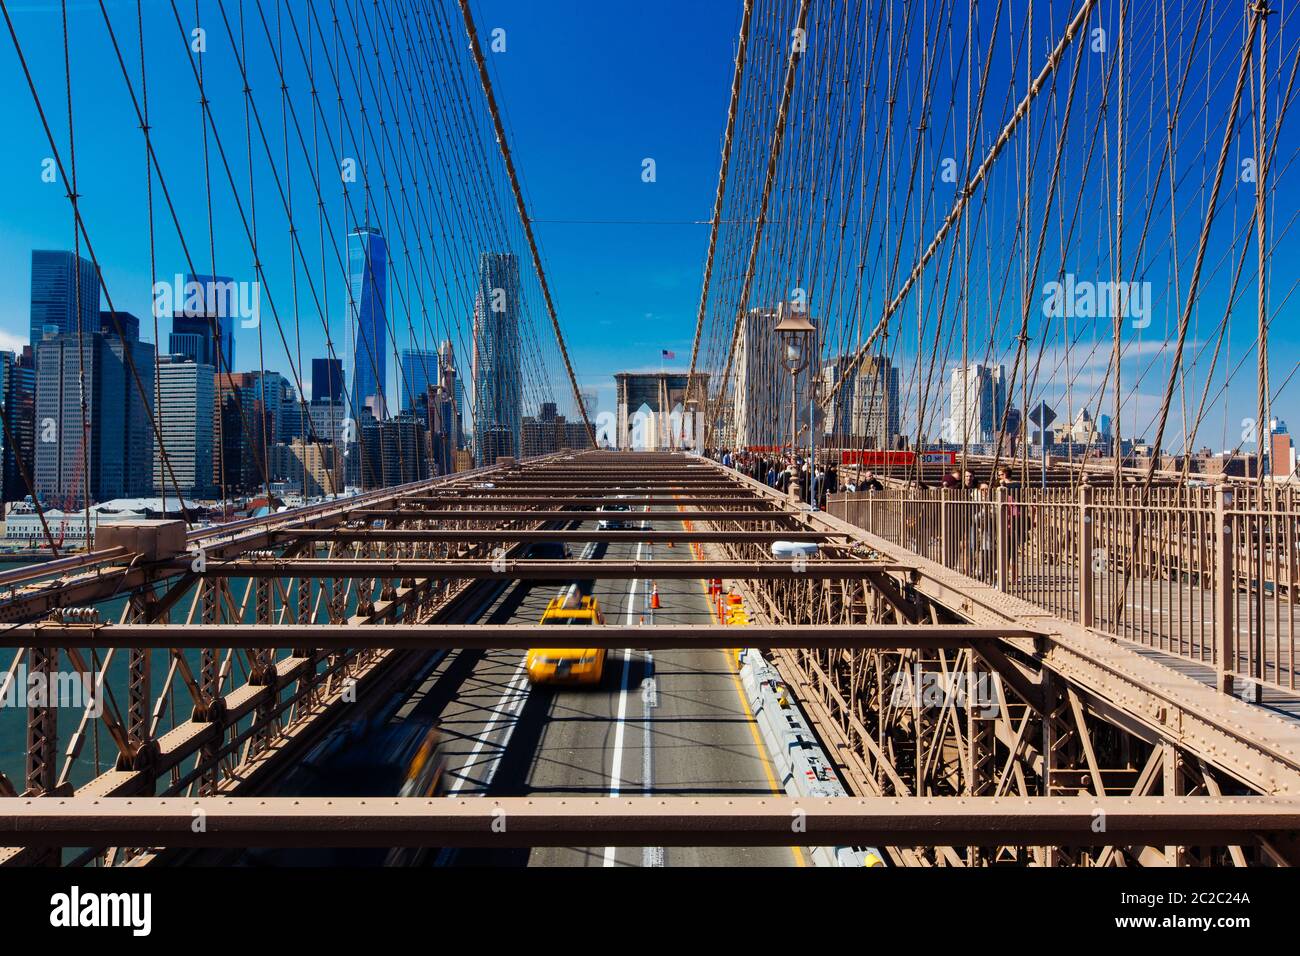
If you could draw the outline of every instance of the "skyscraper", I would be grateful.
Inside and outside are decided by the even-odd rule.
[[[522,422],[521,359],[519,348],[519,314],[520,282],[517,256],[510,253],[483,253],[480,257],[478,281],[475,303],[472,367],[473,382],[474,452],[477,465],[493,464],[498,456],[519,456]]]
[[[387,415],[386,389],[387,385],[386,359],[388,348],[386,318],[386,272],[387,252],[385,239],[376,227],[362,226],[349,233],[347,245],[348,254],[349,294],[347,306],[349,326],[355,329],[355,344],[351,417],[360,418],[364,409],[369,408],[376,418],[381,419]]]
[[[138,341],[140,332],[140,319],[131,313],[120,311],[100,311],[99,331],[107,335],[119,335],[129,341]]]
[[[186,274],[185,279],[185,296],[178,311],[174,312],[172,331],[168,347],[171,354],[181,355],[200,364],[212,366],[219,374],[233,370],[234,339],[234,324],[237,308],[233,303],[239,301],[232,296],[236,285],[230,277]]]
[[[453,452],[464,447],[463,435],[464,421],[464,390],[463,383],[458,373],[453,345],[449,339],[441,343],[439,358],[439,384],[450,402],[450,408],[445,423],[449,430],[450,447]]]
[[[31,263],[30,342],[33,347],[43,339],[48,328],[57,334],[77,333],[80,315],[80,331],[88,336],[100,329],[100,283],[94,263],[71,252],[52,250],[33,250]]]
[[[313,497],[336,493],[343,490],[345,484],[341,466],[343,456],[335,445],[295,439],[286,445],[277,445],[275,457],[284,460],[277,462],[276,469],[292,486],[301,487],[304,495]]]
[[[278,373],[253,371],[216,375],[214,400],[220,422],[215,434],[220,435],[220,442],[214,441],[214,483],[229,493],[254,492],[262,486],[269,476],[268,454],[274,443],[282,395],[282,378]]]
[[[110,350],[124,369],[124,391],[120,400],[106,395],[105,415],[117,414],[123,419],[124,435],[124,468],[127,473],[122,494],[127,496],[148,494],[152,484],[150,475],[144,463],[152,460],[156,439],[150,421],[150,409],[155,399],[153,377],[155,373],[156,355],[154,345],[140,341],[138,335],[140,321],[133,314],[119,312],[105,322],[101,332]]]
[[[388,487],[429,477],[430,473],[424,425],[413,415],[402,414],[384,421],[365,420],[360,424],[361,440],[354,452],[359,460],[359,484],[362,489],[369,490]]]
[[[96,332],[80,336],[75,333],[48,334],[35,349],[36,389],[34,458],[36,492],[46,503],[75,508],[84,502],[150,494],[153,486],[151,436],[147,407],[140,393],[152,397],[154,366],[152,345]],[[84,428],[81,407],[83,383],[86,408]],[[140,380],[138,389],[130,365]]]
[[[35,381],[32,351],[29,345],[19,354],[0,351],[0,402],[3,406],[5,428],[0,430],[0,500],[7,502],[21,500],[30,494],[29,482],[33,479],[33,460]]]
[[[444,340],[437,352],[421,353],[419,360],[405,352],[402,357],[404,366],[414,366],[403,374],[413,393],[411,410],[425,427],[424,437],[428,447],[428,459],[433,474],[447,474],[454,470],[455,452],[462,447],[461,429],[457,397],[459,385],[453,348],[450,340]],[[423,391],[415,392],[414,384],[423,380],[425,375],[432,376]]]
[[[294,390],[285,377],[278,372],[256,370],[246,373],[254,384],[254,401],[258,403],[265,417],[266,441],[271,444],[286,440],[281,430],[286,424],[286,405],[293,413],[294,425],[298,422]]]
[[[343,403],[344,390],[342,360],[337,358],[313,358],[312,363],[312,404]]]
[[[163,495],[172,496],[178,491],[184,496],[206,496],[213,490],[213,435],[214,369],[182,356],[160,356],[156,371],[160,399],[158,421],[170,467],[165,467],[160,454],[154,456],[154,490]]]
[[[343,438],[345,414],[345,406],[339,401],[308,405],[311,427],[308,437],[318,442],[341,443]]]
[[[275,443],[287,443],[306,434],[310,414],[299,400],[295,387],[288,379],[281,376],[280,381],[281,395],[279,405],[279,415],[275,429]]]
[[[1006,372],[1003,366],[991,367],[978,362],[965,366],[958,366],[952,370],[950,384],[950,419],[947,440],[960,444],[987,444],[993,442],[1002,426],[1007,401],[1006,386]]]
[[[879,438],[884,446],[891,446],[901,429],[899,371],[889,358],[882,356],[871,356],[864,359],[857,371],[854,390],[853,417],[852,427],[855,434]]]
[[[783,361],[785,346],[775,329],[782,316],[782,309],[752,308],[739,317],[733,387],[734,443],[740,447],[789,445],[791,438],[790,419],[792,381]],[[820,332],[816,332],[814,343],[805,346],[809,354],[808,367],[797,376],[795,406],[796,444],[806,447],[808,443],[807,427],[809,416],[808,383],[820,376]],[[793,309],[788,303],[781,308]]]
[[[866,447],[891,448],[900,429],[899,372],[887,356],[865,356],[856,369],[850,370],[852,356],[846,355],[829,361],[822,368],[823,394],[829,395],[839,380],[845,379],[828,410],[825,431],[832,446],[865,443]]]
[[[459,431],[457,449],[468,449],[472,436],[469,430],[472,422],[472,416],[466,413],[471,410],[468,399],[464,379],[457,378],[455,384],[454,398],[456,410],[456,415]]]
[[[401,408],[404,412],[413,410],[421,398],[426,395],[431,386],[436,388],[439,383],[439,354],[435,351],[415,349],[404,349],[400,354],[401,376],[399,386],[402,396]]]

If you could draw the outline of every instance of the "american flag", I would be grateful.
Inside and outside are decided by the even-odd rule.
[[[668,350],[664,349],[661,350],[663,358],[669,360],[675,360],[675,353]]]

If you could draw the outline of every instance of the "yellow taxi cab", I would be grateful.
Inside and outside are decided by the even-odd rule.
[[[440,748],[441,736],[437,728],[431,728],[418,743],[407,767],[399,795],[403,797],[429,797],[438,795],[445,767],[445,758]]]
[[[528,650],[524,663],[531,683],[580,684],[597,684],[602,680],[606,651],[602,648],[546,648]],[[567,594],[551,599],[541,619],[542,625],[603,625],[604,621],[595,596],[580,595],[576,587],[572,587]]]
[[[407,734],[398,727],[375,743],[379,752],[394,754],[404,767],[402,783],[398,795],[402,797],[433,797],[442,795],[444,778],[447,764],[440,731],[433,726],[423,733]],[[384,866],[418,866],[429,848],[419,847],[394,847],[389,850],[384,859]],[[397,747],[391,752],[387,746],[396,737]]]

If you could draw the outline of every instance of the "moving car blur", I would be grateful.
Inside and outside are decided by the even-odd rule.
[[[597,684],[601,681],[606,653],[603,648],[547,648],[528,650],[525,661],[528,676],[532,683],[577,684]],[[575,583],[564,594],[551,599],[541,619],[542,625],[600,625],[605,623],[595,596],[583,594]]]

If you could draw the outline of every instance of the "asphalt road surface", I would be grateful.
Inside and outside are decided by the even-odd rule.
[[[423,726],[435,721],[442,731],[446,761],[442,790],[449,795],[594,795],[757,795],[781,792],[741,689],[733,651],[705,649],[667,652],[610,651],[599,686],[569,687],[531,686],[520,651],[457,651],[446,654],[391,721]],[[656,866],[804,865],[803,850],[782,848],[631,848],[589,847],[528,849],[506,847],[422,852],[399,851],[387,861],[409,865]],[[659,610],[651,609],[652,579],[579,582],[584,591],[596,595],[607,624],[709,623],[713,620],[704,580],[658,581]],[[286,786],[316,794],[395,793],[401,779],[396,767],[359,772],[355,753],[346,752],[328,764],[286,781]],[[491,623],[538,623],[549,600],[569,585],[519,582],[504,588],[479,620]],[[690,559],[689,545],[618,542],[568,545],[573,557],[647,560]],[[385,861],[383,850],[257,853],[254,863],[377,863]],[[666,507],[648,513],[638,508],[629,514],[630,526],[681,529]]]

